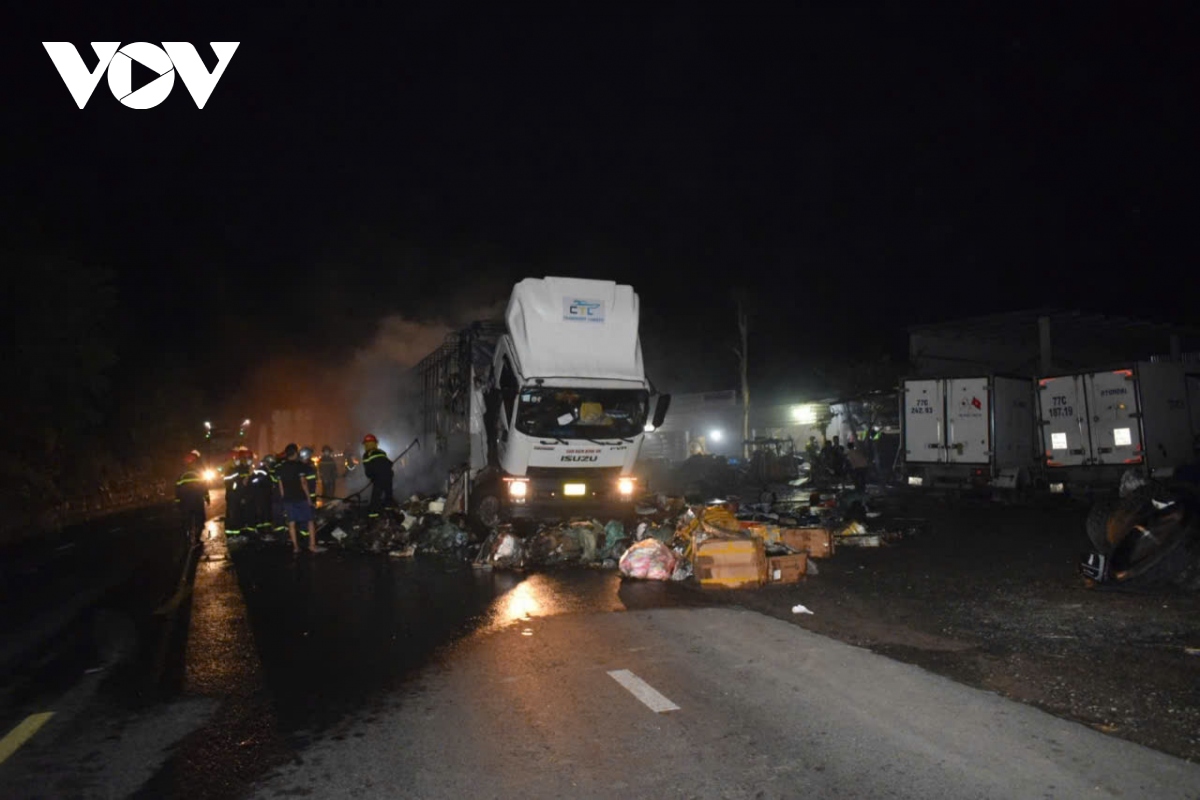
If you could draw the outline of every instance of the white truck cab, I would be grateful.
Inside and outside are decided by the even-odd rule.
[[[633,474],[647,423],[661,426],[671,396],[655,396],[645,375],[638,330],[639,300],[632,287],[609,281],[549,277],[523,280],[514,287],[505,315],[506,333],[497,341],[488,380],[477,382],[472,399],[472,419],[483,422],[472,426],[472,512],[482,523],[492,525],[502,519],[538,519],[600,514],[630,516],[639,488]]]

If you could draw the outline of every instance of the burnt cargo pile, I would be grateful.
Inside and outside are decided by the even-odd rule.
[[[731,497],[691,506],[682,498],[659,495],[642,503],[638,522],[629,525],[617,520],[580,519],[520,528],[507,524],[483,530],[460,514],[446,514],[444,498],[413,496],[407,502],[372,519],[361,504],[338,503],[318,511],[318,538],[338,549],[401,558],[431,556],[472,563],[476,568],[520,570],[575,566],[614,570],[631,579],[683,581],[694,577],[703,586],[734,588],[796,582],[818,571],[813,561],[832,557],[839,546],[885,546],[918,529],[900,519],[881,525],[881,512],[872,511],[874,499],[866,494],[846,493],[842,495],[806,495],[800,501],[744,506]]]

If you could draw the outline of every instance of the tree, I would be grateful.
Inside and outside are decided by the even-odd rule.
[[[0,460],[5,488],[0,505],[16,525],[30,524],[39,512],[63,498],[69,484],[87,473],[84,456],[75,445],[102,422],[102,398],[108,387],[108,371],[117,361],[110,339],[115,298],[111,272],[49,251],[13,251],[0,257],[0,313],[10,327],[6,387],[0,398]]]

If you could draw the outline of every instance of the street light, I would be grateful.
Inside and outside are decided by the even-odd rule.
[[[802,425],[808,425],[815,424],[817,420],[816,407],[811,404],[795,405],[792,410],[793,417],[796,422]]]
[[[723,433],[719,430],[712,430],[709,434],[709,438],[716,442],[720,442],[723,437]]]

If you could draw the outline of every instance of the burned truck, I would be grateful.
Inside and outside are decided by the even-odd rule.
[[[510,520],[553,520],[589,515],[632,517],[639,488],[634,469],[647,425],[662,425],[671,395],[657,395],[645,375],[638,329],[640,300],[631,287],[608,281],[548,277],[522,280],[513,289],[503,322],[479,322],[449,336],[443,345],[414,367],[421,430],[438,466],[449,468],[447,512],[462,512],[488,528]]]

